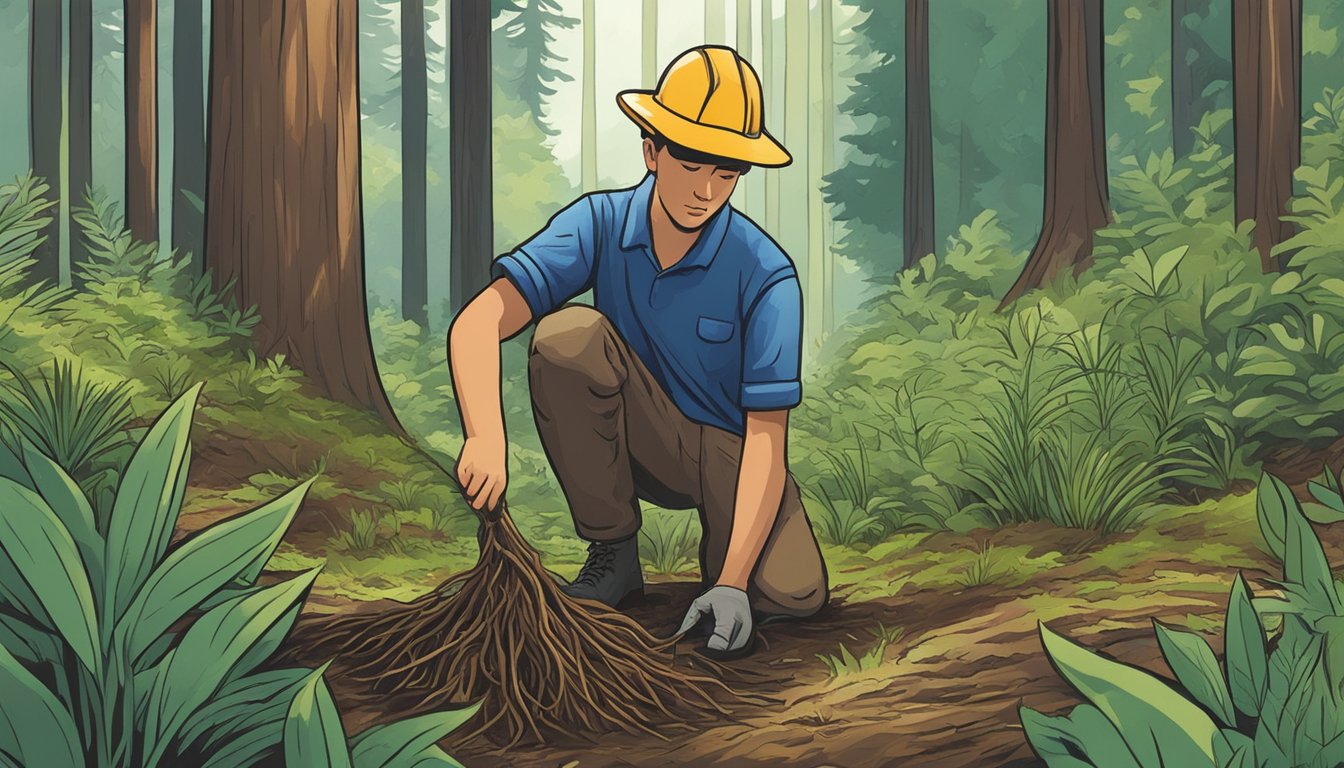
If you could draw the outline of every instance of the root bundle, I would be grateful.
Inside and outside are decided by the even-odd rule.
[[[421,709],[450,708],[481,700],[482,706],[467,737],[485,734],[494,743],[510,746],[523,741],[544,742],[548,735],[621,730],[659,735],[656,726],[729,714],[723,705],[737,697],[719,678],[674,666],[674,639],[657,639],[632,619],[590,601],[578,601],[564,594],[505,512],[482,521],[479,534],[480,554],[477,565],[421,598],[384,612],[320,618],[299,629],[305,657],[335,658],[334,666],[345,678],[377,692],[415,696]]]

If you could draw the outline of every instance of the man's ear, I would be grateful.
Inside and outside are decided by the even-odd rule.
[[[657,159],[658,151],[652,139],[653,138],[643,138],[642,145],[643,154],[647,170],[656,173],[657,167]]]

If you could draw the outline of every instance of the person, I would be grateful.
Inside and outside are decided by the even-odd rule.
[[[730,47],[702,46],[684,52],[664,72],[655,91],[623,91],[618,106],[640,127],[646,176],[633,188],[586,194],[553,216],[544,229],[492,264],[492,282],[460,311],[449,332],[450,364],[466,437],[455,470],[473,508],[495,509],[508,483],[498,345],[538,320],[529,350],[528,375],[535,424],[580,536],[589,542],[587,560],[566,593],[620,608],[644,594],[637,535],[641,520],[640,499],[670,509],[698,509],[703,532],[699,552],[703,592],[688,608],[679,631],[709,629],[708,655],[730,657],[750,652],[758,623],[814,615],[829,599],[826,567],[787,462],[788,411],[800,402],[802,295],[794,263],[766,233],[727,203],[740,178],[754,166],[780,167],[792,162],[789,154],[764,128],[761,84],[753,68]],[[567,303],[591,288],[593,306]]]

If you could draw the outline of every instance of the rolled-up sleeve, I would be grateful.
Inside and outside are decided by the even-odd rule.
[[[739,403],[744,411],[791,409],[801,401],[800,363],[802,339],[802,300],[800,283],[791,269],[769,280],[745,318],[742,386]]]
[[[492,265],[492,278],[508,278],[517,288],[536,318],[546,314],[591,287],[594,261],[594,242],[597,229],[595,210],[588,197],[583,197],[554,215],[546,226],[512,252],[498,257]]]

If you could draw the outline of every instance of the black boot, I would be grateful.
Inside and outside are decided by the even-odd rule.
[[[614,542],[591,542],[588,548],[588,557],[574,581],[561,589],[568,595],[576,598],[597,600],[611,607],[619,607],[643,596],[642,572],[639,558],[637,537],[633,535],[625,539]]]

